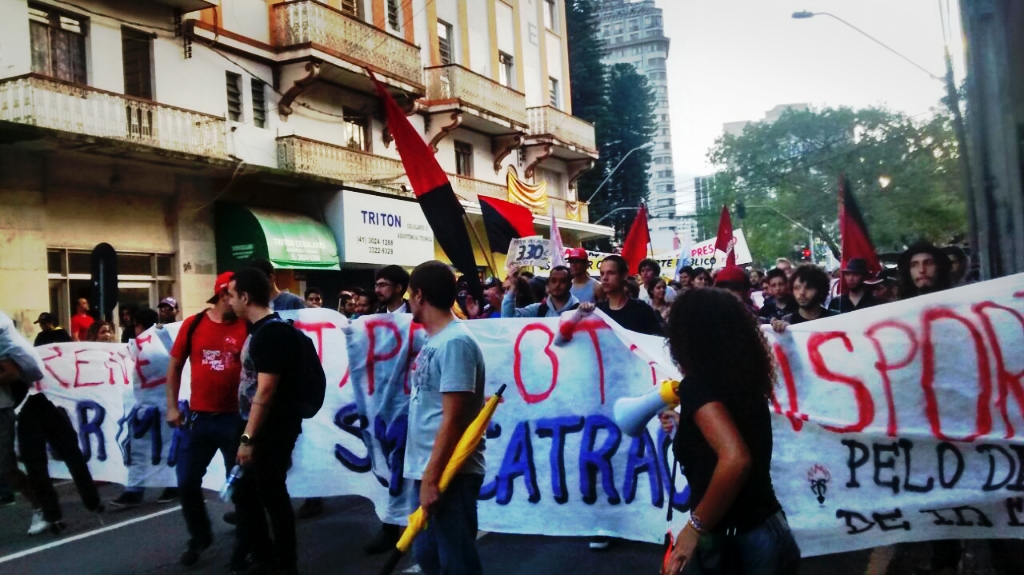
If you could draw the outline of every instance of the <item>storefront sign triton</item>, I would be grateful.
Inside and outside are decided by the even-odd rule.
[[[347,190],[336,193],[327,205],[326,219],[335,237],[343,263],[358,264],[414,266],[434,258],[434,235],[419,205],[415,202],[360,193]]]

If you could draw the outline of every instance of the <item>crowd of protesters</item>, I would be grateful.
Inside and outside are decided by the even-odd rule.
[[[518,317],[556,317],[575,310],[582,315],[598,309],[628,331],[668,337],[672,355],[688,373],[680,388],[690,392],[681,411],[662,413],[662,425],[679,433],[675,450],[696,496],[693,512],[669,560],[674,567],[688,563],[700,553],[702,538],[726,529],[762,530],[768,539],[740,549],[735,561],[776,565],[764,573],[782,573],[800,557],[767,475],[772,452],[766,399],[771,357],[759,355],[758,325],[769,325],[779,333],[792,326],[938,291],[963,283],[970,263],[964,251],[921,242],[902,253],[896,267],[872,274],[863,258],[846,260],[835,278],[813,264],[794,265],[782,257],[766,272],[733,266],[712,270],[684,266],[669,278],[654,259],[644,259],[634,271],[620,255],[610,255],[598,263],[599,279],[590,276],[591,258],[582,247],[567,250],[567,266],[555,265],[543,277],[515,268],[504,278],[485,281],[479,298],[441,262],[427,262],[410,272],[393,264],[375,271],[372,289],[353,287],[338,292],[337,310],[351,320],[368,314],[412,313],[430,335],[417,363],[428,368],[411,374],[415,394],[425,394],[410,414],[410,445],[406,461],[414,499],[426,506],[433,522],[416,544],[415,555],[425,572],[481,572],[473,541],[476,531],[475,494],[482,482],[483,462],[474,460],[438,507],[437,479],[461,432],[483,404],[483,359],[478,345],[460,321]],[[322,500],[309,497],[295,512],[284,483],[301,426],[292,395],[302,355],[276,312],[325,306],[324,292],[312,286],[301,296],[279,289],[273,264],[256,259],[250,267],[217,276],[206,310],[184,319],[171,351],[166,390],[168,424],[183,430],[176,488],[165,489],[157,502],[180,501],[188,538],[179,563],[194,566],[214,540],[202,493],[201,480],[218,451],[228,471],[238,464],[246,467],[233,493],[235,510],[223,519],[238,526],[230,571],[242,573],[269,566],[283,573],[296,572],[295,521],[321,513]],[[0,356],[0,479],[23,495],[35,509],[29,534],[62,531],[60,507],[46,471],[46,444],[67,463],[86,508],[99,513],[104,510],[69,421],[44,396],[11,384],[33,377],[17,360]],[[150,328],[178,321],[178,303],[168,296],[154,309],[120,306],[120,328],[96,316],[85,297],[78,300],[67,332],[50,312],[39,314],[36,346],[72,341],[128,342]],[[756,366],[714,354],[717,339],[747,337]],[[385,523],[363,551],[371,555],[393,549],[402,526]],[[961,551],[956,541],[930,544],[936,570],[955,565]],[[115,508],[141,505],[143,490],[129,472],[127,488],[108,505]],[[191,392],[185,412],[178,397],[186,359],[191,366]],[[9,446],[17,433],[27,474],[18,469]],[[722,474],[750,467],[727,485],[717,478]],[[610,539],[598,536],[590,541],[591,549],[607,549]],[[731,448],[720,441],[723,434],[734,438]],[[712,314],[693,322],[697,313]]]

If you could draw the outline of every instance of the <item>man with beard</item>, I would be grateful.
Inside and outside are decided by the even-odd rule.
[[[842,276],[843,288],[841,296],[832,300],[829,309],[841,314],[846,313],[873,306],[879,303],[874,297],[871,289],[864,284],[868,274],[867,261],[862,258],[851,258],[842,270]]]
[[[564,266],[556,266],[551,270],[547,283],[547,297],[538,303],[530,304],[524,307],[517,307],[515,303],[516,283],[513,278],[506,279],[508,287],[502,300],[501,317],[559,317],[561,313],[579,307],[579,302],[570,292],[571,277],[570,270]]]
[[[900,287],[899,296],[901,300],[944,290],[951,287],[951,263],[949,257],[941,250],[929,242],[922,241],[912,245],[899,257],[898,267],[900,274]]]
[[[376,298],[379,303],[376,313],[409,313],[409,307],[404,298],[408,287],[409,275],[402,267],[395,265],[389,265],[378,270],[375,274],[375,283],[374,287]]]
[[[812,264],[803,264],[796,268],[790,278],[790,288],[797,306],[797,310],[786,315],[781,319],[771,319],[771,326],[779,333],[784,332],[788,326],[839,315],[823,306],[824,302],[828,293],[830,281],[828,275],[820,268]]]
[[[761,324],[767,324],[776,319],[780,320],[786,315],[793,312],[796,306],[789,289],[789,281],[785,271],[777,267],[767,271],[768,291],[770,298],[766,298],[765,303],[758,313]]]
[[[179,561],[185,567],[197,564],[201,552],[212,544],[213,535],[202,492],[202,480],[213,458],[219,450],[224,460],[225,470],[230,470],[234,465],[244,424],[239,414],[238,393],[241,369],[240,353],[247,336],[247,325],[232,311],[228,289],[233,273],[225,272],[216,277],[213,296],[207,301],[214,306],[188,318],[182,324],[170,354],[167,376],[167,423],[173,427],[181,427],[183,432],[176,469],[182,512],[190,537]],[[188,419],[182,416],[178,404],[182,373],[186,359],[191,365],[191,390]],[[233,564],[242,564],[249,549],[239,551],[233,559]]]

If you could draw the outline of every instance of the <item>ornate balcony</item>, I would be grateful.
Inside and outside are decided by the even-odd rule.
[[[431,111],[443,111],[455,109],[470,112],[463,119],[463,124],[483,132],[493,134],[506,134],[512,132],[525,132],[528,125],[524,94],[502,85],[486,77],[455,64],[426,68],[426,104]]]
[[[400,189],[406,180],[404,168],[399,160],[375,155],[358,150],[317,141],[297,136],[285,136],[277,138],[278,160],[278,168],[380,189],[393,193]],[[406,187],[408,191],[401,195],[412,195],[412,191]]]
[[[555,218],[585,223],[589,222],[589,216],[588,205],[583,202],[572,202],[562,199],[549,197],[549,201],[553,209]]]
[[[297,0],[275,4],[272,8],[273,41],[282,58],[314,58],[338,68],[333,73],[327,70],[327,79],[347,85],[354,83],[360,90],[373,90],[364,68],[372,69],[383,80],[409,92],[422,93],[423,81],[419,47],[327,5],[313,0]]]
[[[226,121],[222,118],[52,79],[35,74],[0,80],[0,120],[24,124],[78,134],[130,142],[173,151],[218,158],[227,158],[226,137]]]
[[[461,199],[476,203],[479,203],[478,197],[482,196],[487,196],[497,198],[508,201],[508,192],[506,187],[502,185],[453,174],[448,174],[453,188],[457,196]]]
[[[529,128],[527,145],[534,144],[550,144],[554,146],[553,154],[558,157],[571,160],[589,158],[594,159],[598,158],[594,128],[592,124],[549,106],[527,108]]]

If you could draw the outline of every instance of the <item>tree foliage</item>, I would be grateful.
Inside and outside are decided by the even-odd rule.
[[[967,227],[957,149],[950,118],[940,113],[924,122],[881,108],[852,109],[846,108],[816,110],[786,112],[775,122],[750,124],[739,138],[728,134],[718,140],[708,156],[719,167],[709,208],[697,214],[701,228],[715,233],[722,204],[734,207],[739,199],[745,206],[745,219],[733,221],[734,227],[742,227],[755,260],[768,265],[777,257],[791,257],[795,248],[807,245],[808,233],[777,214],[781,212],[814,232],[815,241],[824,243],[839,260],[838,178],[846,173],[878,253],[899,251],[918,238],[943,243],[962,240]]]
[[[593,169],[585,172],[578,182],[578,197],[583,200],[590,198],[613,168],[629,150],[651,141],[655,133],[654,94],[645,77],[637,72],[633,66],[622,64],[609,67],[600,62],[604,46],[599,33],[596,0],[566,0],[569,61],[573,114],[593,124],[600,156]],[[635,207],[648,198],[648,168],[652,159],[648,150],[642,150],[631,154],[595,198],[589,209],[590,221],[596,221],[618,207]],[[614,227],[619,241],[623,239],[636,212],[623,209],[602,222]],[[611,249],[612,241],[598,240],[592,247],[605,250]]]

